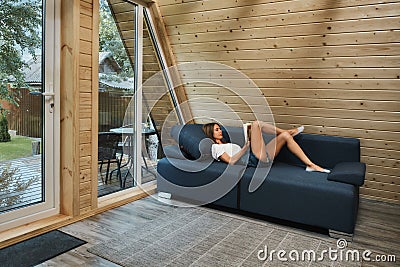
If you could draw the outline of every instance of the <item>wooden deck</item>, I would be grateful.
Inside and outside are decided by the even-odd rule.
[[[6,161],[0,163],[0,169],[2,169],[9,164],[11,168],[16,168],[17,170],[14,176],[18,177],[17,182],[26,181],[34,177],[36,181],[32,183],[27,190],[21,191],[17,193],[13,193],[12,195],[19,195],[18,201],[10,205],[4,205],[0,206],[0,213],[11,209],[15,209],[36,203],[41,202],[43,193],[42,190],[42,168],[41,155],[37,155],[35,156]],[[98,179],[98,197],[102,196],[135,186],[132,175],[128,172],[128,166],[122,167],[122,177],[124,177],[127,172],[126,187],[121,189],[119,180],[116,175],[115,171],[110,181],[106,184],[104,180],[106,168],[105,165],[102,169],[102,173],[99,172]],[[149,159],[145,157],[147,168],[142,159],[142,183],[148,182],[156,179],[155,175],[156,173],[156,166],[157,162]],[[11,195],[6,194],[5,188],[0,188],[0,200],[6,198]],[[114,162],[110,167],[110,172],[117,167]]]
[[[87,241],[88,243],[78,248],[58,256],[40,265],[41,266],[77,266],[81,265],[88,266],[119,266],[115,264],[88,252],[87,249],[97,243],[109,240],[118,234],[123,233],[129,230],[133,224],[144,222],[153,218],[155,214],[166,211],[159,206],[154,199],[148,197],[105,212],[62,228],[60,230]],[[383,253],[400,257],[400,245],[398,239],[400,235],[400,205],[384,203],[366,199],[361,199],[359,213],[353,241],[357,246],[365,249],[369,249],[377,253]],[[396,264],[390,263],[371,264],[363,263],[359,263],[351,266],[393,266]],[[332,239],[320,233],[307,232],[308,235],[314,235],[318,238],[327,239]],[[291,229],[300,233],[305,231],[298,229]],[[329,266],[346,266],[333,264]]]
[[[1,203],[3,203],[0,207],[0,213],[10,209],[15,209],[19,207],[36,203],[42,201],[42,168],[41,155],[35,155],[35,156],[0,162],[0,170],[4,171],[4,168],[8,166],[12,169],[17,169],[13,177],[15,177],[14,181],[18,183],[19,182],[26,182],[31,179],[34,179],[34,181],[26,190],[22,191],[8,191],[8,189],[18,187],[18,184],[8,184],[8,188],[0,188],[0,193]],[[13,201],[13,204],[4,205],[4,202],[8,197],[18,195],[18,199]]]

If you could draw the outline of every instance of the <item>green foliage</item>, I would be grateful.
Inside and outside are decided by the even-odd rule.
[[[127,77],[133,77],[133,72],[130,61],[122,41],[117,27],[106,0],[100,0],[100,22],[99,33],[100,37],[99,42],[100,52],[111,52],[113,57],[119,65],[123,71],[118,75],[122,78]]]
[[[9,133],[8,132],[8,122],[6,117],[3,113],[3,115],[0,115],[0,142],[9,142],[11,139],[11,137]]]
[[[42,23],[41,16],[42,4],[40,0],[15,0],[11,1],[7,0],[0,0],[0,87],[0,100],[5,100],[16,105],[16,96],[10,92],[7,86],[10,82],[14,83],[14,87],[22,87],[25,85],[24,80],[24,75],[22,70],[26,65],[22,59],[22,52],[26,51],[35,58],[35,49],[40,47],[42,38],[39,32]],[[0,105],[0,111],[2,111],[1,103]]]
[[[0,203],[0,211],[1,211],[10,206],[18,204],[22,202],[22,193],[26,190],[35,182],[39,180],[39,177],[33,177],[24,182],[21,178],[21,175],[16,175],[18,168],[11,168],[10,164],[2,166],[2,171],[0,177],[0,190],[1,194]]]

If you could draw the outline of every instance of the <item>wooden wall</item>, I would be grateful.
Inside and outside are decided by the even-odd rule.
[[[62,23],[61,80],[61,180],[61,213],[66,215],[75,216],[81,215],[97,208],[97,122],[98,112],[97,108],[98,88],[98,29],[99,5],[97,0],[73,0],[69,1],[62,1],[61,19]]]
[[[173,51],[178,63],[206,60],[219,62],[236,68],[254,80],[266,98],[274,115],[277,126],[287,128],[304,124],[307,133],[354,137],[361,139],[361,160],[367,164],[366,184],[359,190],[362,196],[390,202],[399,202],[400,186],[399,167],[400,151],[399,132],[400,90],[400,1],[378,0],[240,0],[209,1],[163,0],[158,3]],[[238,97],[228,93],[227,89],[198,84],[185,87],[189,100],[201,95],[220,100],[230,105],[244,118],[248,117],[246,107],[237,102]],[[192,101],[191,108],[194,117],[201,118],[220,112],[219,106]],[[244,87],[240,95],[245,97],[248,93]]]

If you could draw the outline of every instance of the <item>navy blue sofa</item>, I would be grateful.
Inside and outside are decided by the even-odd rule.
[[[364,183],[365,169],[365,164],[360,162],[360,144],[358,139],[308,134],[300,134],[295,137],[296,141],[310,158],[317,164],[331,170],[331,174],[316,172],[306,172],[304,164],[285,147],[281,151],[275,159],[269,172],[265,169],[248,167],[241,165],[232,165],[213,160],[210,154],[212,141],[205,136],[201,129],[202,125],[198,124],[189,124],[184,126],[174,126],[171,131],[171,136],[177,141],[177,145],[165,146],[164,151],[166,157],[160,160],[157,167],[157,188],[159,192],[170,193],[173,198],[183,199],[194,203],[205,204],[212,198],[212,204],[233,209],[276,218],[326,229],[328,229],[331,236],[335,237],[339,236],[351,239],[356,223],[359,199],[359,187]],[[223,127],[223,133],[226,141],[236,143],[242,146],[244,142],[242,127]],[[261,179],[261,185],[253,192],[248,191],[251,179]],[[270,135],[263,135],[267,143],[274,136]],[[214,191],[227,192],[218,198]],[[193,188],[201,190],[190,190]]]

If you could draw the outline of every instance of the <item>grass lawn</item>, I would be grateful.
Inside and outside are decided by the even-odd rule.
[[[30,156],[32,155],[32,139],[28,137],[18,136],[14,136],[16,137],[12,137],[10,142],[0,142],[0,162],[2,161],[19,158]]]

